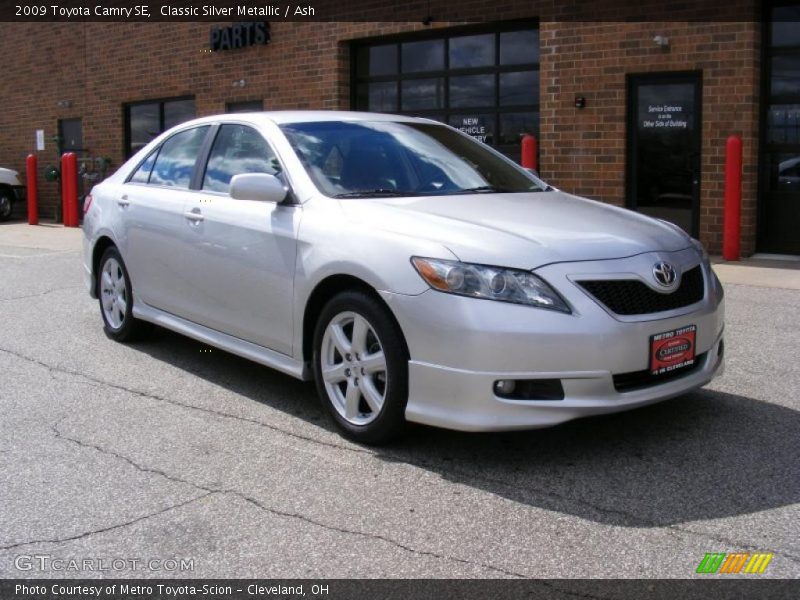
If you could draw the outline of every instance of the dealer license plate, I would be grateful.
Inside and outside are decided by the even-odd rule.
[[[694,364],[695,358],[696,325],[689,325],[678,329],[657,334],[650,337],[650,370],[653,375],[665,374],[680,368]]]

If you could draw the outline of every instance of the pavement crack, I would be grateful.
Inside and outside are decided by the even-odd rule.
[[[18,548],[24,546],[48,543],[63,543],[83,539],[91,536],[116,530],[156,517],[163,514],[190,504],[210,495],[210,493],[206,493],[175,504],[151,513],[143,515],[125,522],[112,525],[83,532],[75,535],[57,538],[47,538],[17,542],[12,544],[0,546],[0,550],[8,550]]]
[[[111,382],[60,366],[55,366],[38,359],[7,348],[0,347],[0,351],[9,354],[18,358],[38,365],[48,370],[51,374],[55,372],[79,378],[90,384],[99,385],[151,400],[165,403],[191,410],[213,415],[222,418],[231,419],[252,424],[284,435],[320,446],[328,447],[350,452],[374,456],[374,452],[354,446],[346,446],[320,440],[284,429],[274,425],[255,419],[200,406],[185,403],[156,394],[124,386],[124,385]]]
[[[0,302],[5,302],[9,301],[33,298],[44,296],[53,293],[61,291],[81,288],[83,286],[77,285],[55,288],[31,294],[17,296],[5,297],[0,298]]]
[[[169,474],[163,470],[141,465],[130,458],[108,448],[72,437],[62,432],[59,426],[66,416],[50,427],[56,438],[73,443],[83,448],[91,449],[104,454],[112,456],[126,463],[141,472],[158,475],[170,481],[188,485],[204,493],[196,499],[215,494],[234,496],[266,512],[276,516],[297,520],[334,532],[385,542],[399,549],[418,556],[425,556],[471,566],[477,566],[507,576],[522,578],[527,578],[528,576],[486,563],[473,561],[422,549],[415,548],[384,535],[333,525],[320,521],[299,513],[286,511],[268,506],[257,499],[233,488],[212,487]]]

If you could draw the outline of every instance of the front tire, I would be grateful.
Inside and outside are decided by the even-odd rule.
[[[405,410],[408,398],[408,358],[404,339],[401,331],[384,306],[371,296],[359,291],[348,291],[335,296],[323,309],[315,328],[313,364],[317,390],[321,400],[336,424],[347,437],[359,442],[371,444],[384,443],[401,434],[405,425]]]
[[[10,219],[13,209],[14,196],[12,191],[6,188],[0,188],[0,222]]]
[[[134,318],[132,313],[133,297],[131,282],[123,260],[117,248],[112,246],[105,251],[99,263],[100,269],[97,276],[97,293],[104,325],[104,332],[110,339],[120,342],[129,342],[135,340],[146,332],[146,324]]]

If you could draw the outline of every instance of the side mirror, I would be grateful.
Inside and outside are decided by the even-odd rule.
[[[229,194],[232,199],[241,200],[261,201],[279,203],[283,201],[287,195],[287,191],[281,181],[273,175],[264,173],[248,173],[233,176],[230,183]]]

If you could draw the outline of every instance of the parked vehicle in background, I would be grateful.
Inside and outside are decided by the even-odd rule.
[[[544,427],[582,416],[624,410],[677,396],[708,383],[723,367],[723,290],[701,245],[673,224],[555,190],[496,151],[453,128],[431,120],[388,115],[318,111],[220,115],[186,122],[161,135],[94,189],[84,220],[84,264],[87,289],[98,300],[106,334],[122,342],[140,333],[145,322],[154,323],[315,383],[324,405],[344,434],[363,442],[382,442],[399,433],[406,421],[470,431]]]
[[[25,194],[25,188],[19,173],[11,169],[0,167],[0,221],[8,220],[11,216],[13,212],[13,206],[15,202],[24,200]]]

